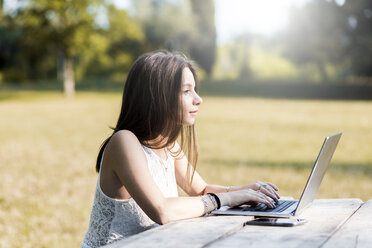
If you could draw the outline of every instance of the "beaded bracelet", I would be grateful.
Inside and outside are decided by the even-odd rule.
[[[217,204],[217,208],[218,210],[221,206],[221,203],[219,198],[216,194],[212,193],[208,193],[208,195],[212,196],[215,200]]]
[[[207,194],[207,195],[202,196],[201,199],[204,205],[204,209],[205,215],[208,214],[217,208],[217,203],[213,198],[213,197]]]
[[[216,210],[217,208],[218,210],[218,204],[215,198],[215,197],[210,194],[207,194],[212,202]]]

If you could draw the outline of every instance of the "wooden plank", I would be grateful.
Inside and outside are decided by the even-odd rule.
[[[360,209],[325,243],[326,244],[322,247],[326,248],[341,247],[372,247],[372,200],[370,200],[362,205]]]
[[[157,227],[131,237],[127,239],[116,242],[105,247],[109,248],[134,247],[138,248],[143,247],[175,247],[179,248],[190,247],[202,247],[209,243],[227,235],[239,229],[243,228],[243,224],[247,221],[252,219],[252,217],[244,216],[211,216],[207,217],[198,218],[180,221]]]
[[[362,203],[362,201],[358,199],[331,199],[327,200],[317,200],[297,218],[303,218],[308,220],[308,223],[300,226],[292,227],[280,227],[258,226],[245,226],[243,229],[239,230],[224,238],[211,243],[207,247],[220,248],[233,247],[270,247],[299,247],[303,248],[310,247],[320,247],[323,243],[327,241],[330,236],[359,208]]]

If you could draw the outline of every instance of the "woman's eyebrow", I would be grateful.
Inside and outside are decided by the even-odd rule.
[[[187,82],[182,85],[184,86],[189,86],[193,87],[193,84],[191,82]]]

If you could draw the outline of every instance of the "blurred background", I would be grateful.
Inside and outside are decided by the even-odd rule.
[[[97,177],[94,168],[98,150],[104,139],[112,133],[110,126],[114,126],[120,109],[122,89],[131,64],[142,53],[160,49],[183,52],[197,63],[201,80],[199,88],[204,101],[201,107],[197,125],[200,147],[200,157],[197,169],[206,181],[213,184],[232,185],[246,184],[257,180],[274,182],[280,189],[281,195],[299,198],[325,136],[340,131],[343,135],[317,198],[359,198],[365,201],[372,198],[372,1],[368,0],[213,0],[79,0],[0,0],[0,247],[79,247],[88,225]]]
[[[320,0],[288,0],[279,2],[267,0],[261,1],[219,0],[215,1],[169,0],[106,1],[102,0],[84,1],[2,0],[0,12],[1,19],[0,30],[0,83],[14,85],[26,84],[30,86],[43,83],[47,87],[56,87],[64,84],[67,95],[76,88],[108,87],[113,84],[122,84],[132,62],[142,53],[162,48],[174,51],[181,51],[197,62],[201,70],[202,78],[209,81],[238,81],[242,83],[292,83],[296,85],[302,83],[348,85],[371,85],[372,43],[372,1]]]

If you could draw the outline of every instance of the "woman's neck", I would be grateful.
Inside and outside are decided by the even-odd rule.
[[[159,135],[158,137],[152,140],[146,142],[149,146],[154,152],[157,156],[164,160],[167,160],[167,155],[166,150],[168,147],[167,148],[167,143],[168,139],[163,137],[164,136]]]
[[[154,149],[161,149],[167,147],[168,138],[164,137],[161,135],[159,135],[159,136],[152,140],[146,141],[146,145],[147,143],[150,147],[154,147]]]

